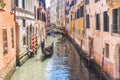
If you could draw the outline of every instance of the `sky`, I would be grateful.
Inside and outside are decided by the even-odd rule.
[[[46,7],[47,9],[50,5],[50,0],[46,0]]]

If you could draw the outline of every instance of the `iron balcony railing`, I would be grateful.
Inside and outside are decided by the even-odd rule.
[[[112,33],[120,34],[120,25],[116,24],[112,24]]]

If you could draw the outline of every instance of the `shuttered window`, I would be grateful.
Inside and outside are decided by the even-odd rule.
[[[100,14],[96,14],[96,30],[100,30]]]
[[[86,28],[90,28],[90,17],[88,13],[86,16]]]
[[[89,4],[89,0],[85,0],[85,4]]]
[[[23,19],[23,27],[26,27],[26,21],[27,20]]]
[[[25,8],[25,0],[22,0],[22,6],[24,10]]]
[[[113,12],[113,27],[112,25],[113,29],[113,32],[116,33],[117,33],[118,29],[118,9],[114,9]]]
[[[80,8],[80,15],[81,13],[80,17],[83,17],[84,15],[84,7],[82,5]]]
[[[104,21],[103,23],[104,27],[104,31],[108,31],[109,33],[109,17],[107,13],[107,12],[106,10],[103,14],[103,20],[104,18],[103,22]]]
[[[77,9],[77,20],[79,17],[79,9]]]
[[[18,0],[16,0],[16,7],[20,6],[19,5],[19,4]]]
[[[39,13],[39,9],[37,9],[37,20],[39,20],[39,15],[40,17]]]

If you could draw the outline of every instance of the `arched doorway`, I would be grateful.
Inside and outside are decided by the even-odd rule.
[[[116,78],[120,78],[120,44],[118,44],[115,49],[115,76]]]

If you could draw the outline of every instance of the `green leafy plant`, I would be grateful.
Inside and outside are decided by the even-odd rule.
[[[5,4],[6,5],[4,0],[1,0],[0,3],[0,8],[4,8]]]

